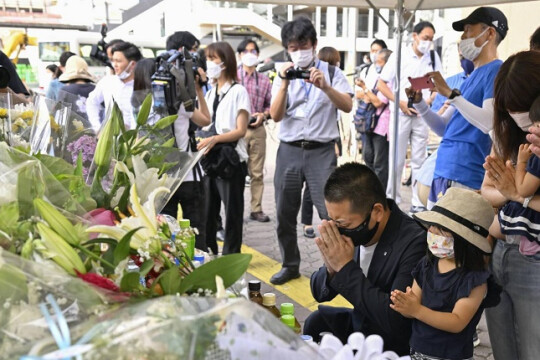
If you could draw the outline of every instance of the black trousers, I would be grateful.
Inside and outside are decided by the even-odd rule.
[[[362,138],[363,148],[362,146],[363,159],[366,165],[375,172],[382,184],[384,190],[387,187],[389,167],[389,143],[386,137],[374,133],[366,134],[365,133]]]
[[[325,206],[323,192],[324,186],[329,176],[336,166],[337,160],[333,141],[318,148],[308,150],[282,142],[278,149],[274,179],[277,222],[277,234],[282,257],[282,266],[298,270],[300,262],[300,254],[297,237],[297,218],[301,203],[302,190],[304,183],[308,185],[312,201],[322,219],[328,219],[327,211]]]
[[[162,211],[162,213],[167,214],[176,218],[177,215],[178,203],[180,203],[182,207],[184,218],[189,219],[192,227],[197,228],[199,233],[196,237],[195,248],[205,251],[209,251],[206,242],[206,218],[204,213],[205,195],[204,185],[202,181],[189,181],[187,182],[183,182],[171,198]]]
[[[206,219],[213,219],[206,222],[206,243],[215,255],[219,252],[216,239],[217,227],[217,221],[214,221],[219,213],[222,200],[223,201],[225,210],[225,239],[222,254],[240,253],[243,236],[244,193],[245,181],[247,170],[246,162],[242,162],[232,177],[227,179],[215,178],[204,176],[204,184],[206,195],[205,207],[204,205]]]

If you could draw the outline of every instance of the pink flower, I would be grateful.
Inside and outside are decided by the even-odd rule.
[[[115,226],[116,219],[115,214],[111,211],[103,208],[99,208],[91,211],[86,214],[84,218],[90,221],[90,226],[97,225]],[[94,239],[99,235],[96,233],[92,233],[89,238]]]

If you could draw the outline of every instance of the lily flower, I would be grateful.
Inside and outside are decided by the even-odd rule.
[[[130,231],[137,228],[141,228],[132,236],[130,244],[131,248],[136,249],[147,249],[152,254],[158,254],[161,250],[161,243],[158,232],[158,226],[156,213],[154,203],[155,197],[162,192],[169,192],[169,188],[159,187],[153,190],[148,197],[148,200],[142,205],[139,198],[136,185],[131,185],[130,198],[131,206],[135,215],[124,218],[118,226],[107,226],[99,225],[89,227],[86,231],[90,233],[98,233],[105,234],[119,241]]]

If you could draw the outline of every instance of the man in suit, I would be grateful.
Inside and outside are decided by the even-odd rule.
[[[409,354],[409,340],[411,332],[411,321],[390,308],[390,292],[395,289],[402,290],[411,285],[413,280],[411,272],[426,252],[426,231],[411,218],[401,211],[394,201],[385,197],[385,190],[374,172],[366,166],[356,163],[347,163],[336,169],[327,180],[324,190],[325,201],[330,220],[324,220],[319,228],[321,236],[316,240],[325,265],[311,276],[311,288],[314,298],[319,302],[331,301],[339,293],[353,305],[355,309],[335,308],[321,305],[305,322],[304,333],[312,336],[317,342],[320,332],[329,331],[345,342],[351,333],[360,331],[366,335],[375,334],[382,336],[386,350],[392,350],[401,355]]]

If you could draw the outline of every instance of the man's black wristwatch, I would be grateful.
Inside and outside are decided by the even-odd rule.
[[[451,100],[458,96],[461,96],[462,95],[459,89],[454,89],[456,88],[452,89],[451,93],[448,98],[449,99]]]

